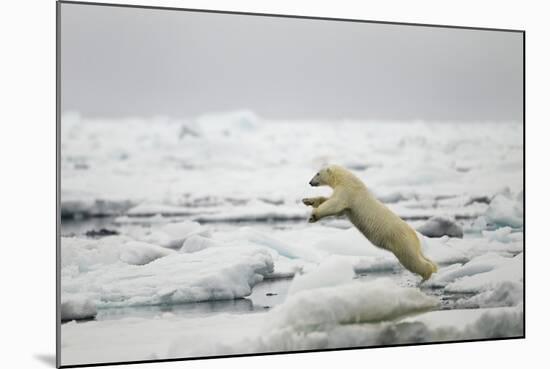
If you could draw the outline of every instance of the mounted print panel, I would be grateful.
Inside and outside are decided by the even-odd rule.
[[[436,343],[524,337],[524,31],[144,7],[58,2],[58,292],[58,366],[73,366]]]

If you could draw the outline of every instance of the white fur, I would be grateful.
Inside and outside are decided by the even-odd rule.
[[[372,243],[377,246],[393,253],[404,267],[410,271],[420,275],[425,280],[429,279],[432,274],[437,271],[437,265],[423,255],[420,242],[416,233],[410,226],[374,197],[361,180],[343,167],[332,165],[318,172],[309,183],[313,186],[330,186],[333,190],[333,194],[328,198],[320,197],[303,199],[304,204],[314,206],[309,222],[314,222],[326,216],[345,214],[361,233]]]

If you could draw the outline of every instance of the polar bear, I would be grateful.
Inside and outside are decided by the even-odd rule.
[[[329,198],[322,197],[304,198],[302,203],[314,207],[308,222],[315,222],[324,217],[345,214],[355,226],[370,242],[379,247],[392,252],[406,269],[421,276],[423,281],[429,279],[432,274],[437,271],[437,265],[423,255],[419,239],[415,231],[404,221],[390,210],[373,195],[359,178],[341,166],[331,165],[318,172],[308,183],[312,186],[330,186],[334,191]]]

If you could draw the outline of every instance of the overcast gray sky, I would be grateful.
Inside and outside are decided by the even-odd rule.
[[[64,3],[61,9],[61,42],[62,110],[79,112],[86,116],[116,117],[161,115],[187,118],[205,113],[249,109],[266,118],[313,119],[413,119],[467,121],[522,120],[523,58],[521,33],[330,21],[110,7]]]

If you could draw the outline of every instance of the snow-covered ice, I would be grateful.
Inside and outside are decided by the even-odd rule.
[[[227,247],[211,247],[193,253],[179,252],[157,246],[165,255],[152,259],[149,254],[129,254],[115,254],[107,247],[103,247],[104,240],[85,240],[68,238],[62,240],[63,250],[70,248],[73,253],[62,262],[62,295],[84,294],[99,307],[111,307],[157,305],[241,298],[251,293],[251,288],[273,270],[273,262],[269,253],[262,248],[241,246]],[[143,245],[132,240],[129,245]],[[93,254],[88,257],[80,257],[87,252]],[[112,239],[106,245],[112,245]]]
[[[352,281],[355,275],[353,266],[347,259],[339,257],[333,256],[325,259],[315,268],[304,274],[296,275],[289,287],[288,294],[291,295],[301,291],[313,289],[321,287],[331,287],[346,284]]]
[[[325,275],[317,276],[327,282],[327,287],[308,288],[291,294],[283,304],[275,308],[271,314],[275,317],[271,323],[277,327],[284,327],[289,326],[302,329],[309,327],[328,325],[393,320],[406,315],[429,310],[438,306],[438,299],[424,294],[417,288],[410,288],[398,286],[390,280],[382,279],[372,282],[352,282],[344,283],[332,281]]]
[[[294,295],[277,308],[265,313],[243,314],[220,314],[203,317],[183,318],[167,313],[160,314],[152,319],[130,318],[88,322],[85,336],[77,323],[68,323],[63,326],[62,345],[66,353],[63,363],[118,361],[166,358],[181,358],[201,356],[350,347],[357,347],[484,338],[517,337],[523,335],[523,310],[521,306],[504,308],[430,311],[437,303],[437,299],[424,295],[416,289],[396,286],[387,281],[379,281],[372,284],[357,282],[358,291],[355,286],[320,288],[318,292],[321,304],[313,289]]]
[[[61,268],[62,320],[62,364],[71,364],[267,352],[517,336],[523,335],[523,155],[521,123],[456,124],[439,122],[267,121],[249,111],[214,114],[191,120],[153,119],[92,119],[65,113],[61,126],[61,207],[62,213]],[[304,197],[328,195],[329,190],[306,185],[313,173],[326,163],[337,163],[352,169],[380,199],[417,229],[425,255],[438,264],[440,269],[425,283],[402,267],[391,253],[374,246],[344,218],[326,219],[313,225],[305,222],[310,210],[299,201]]]

